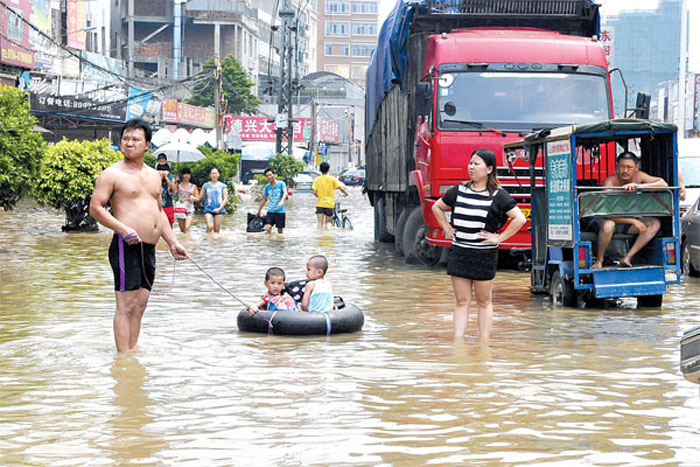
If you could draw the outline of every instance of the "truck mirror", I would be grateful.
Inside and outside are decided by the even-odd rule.
[[[648,119],[650,115],[650,95],[645,93],[639,92],[636,97],[635,116],[641,119]]]
[[[416,92],[415,99],[416,113],[419,115],[429,115],[432,109],[432,87],[430,83],[422,82],[416,85]]]
[[[456,113],[456,106],[453,102],[449,101],[444,106],[444,112],[449,116],[454,116]]]

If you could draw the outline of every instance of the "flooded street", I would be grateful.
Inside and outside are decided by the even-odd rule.
[[[188,261],[176,264],[173,284],[173,261],[164,243],[159,244],[155,289],[144,317],[138,350],[128,355],[116,355],[112,332],[114,308],[113,278],[106,256],[112,233],[62,234],[62,216],[26,203],[0,217],[0,465],[273,465],[290,466],[313,465],[697,465],[700,454],[700,399],[698,387],[684,380],[679,369],[679,339],[685,329],[700,324],[700,280],[686,277],[665,296],[663,308],[636,310],[633,303],[603,310],[553,308],[546,297],[529,295],[529,274],[501,271],[496,278],[494,331],[489,344],[476,339],[473,312],[469,338],[457,343],[452,337],[453,294],[444,268],[408,266],[393,254],[393,244],[374,244],[371,207],[358,188],[341,204],[348,209],[356,230],[316,231],[312,194],[295,194],[284,235],[245,234],[245,212],[255,210],[250,200],[234,216],[226,216],[222,235],[207,235],[200,216],[188,236],[177,234],[195,261],[239,298],[250,304],[264,294],[264,271],[273,264],[285,268],[288,280],[304,278],[306,258],[316,253],[328,256],[334,292],[365,310],[365,328],[358,334],[305,338],[239,334],[235,321],[241,306]]]

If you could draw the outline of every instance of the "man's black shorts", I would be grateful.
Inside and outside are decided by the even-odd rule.
[[[323,214],[328,217],[333,217],[333,208],[320,207],[316,207],[316,214]]]
[[[583,218],[581,221],[581,231],[589,231],[597,233],[600,232],[604,218],[600,217],[595,217],[591,218]],[[614,234],[626,234],[633,224],[623,223],[616,223],[615,226]]]
[[[114,275],[115,291],[124,291],[137,290],[144,287],[150,291],[154,280],[156,267],[155,248],[154,244],[141,243],[130,245],[126,243],[121,235],[115,234],[110,245],[108,256]]]
[[[276,226],[279,228],[285,228],[286,218],[286,213],[282,212],[280,213],[270,212],[268,211],[265,218],[265,225],[271,225]]]

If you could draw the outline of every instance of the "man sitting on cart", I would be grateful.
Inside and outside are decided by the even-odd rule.
[[[620,261],[620,266],[631,267],[631,258],[653,239],[660,227],[660,219],[653,217],[608,217],[600,220],[598,235],[598,252],[593,268],[595,269],[603,267],[604,254],[615,233],[626,233],[638,236],[627,253]],[[640,189],[656,187],[665,187],[669,185],[661,178],[652,176],[640,170],[638,164],[638,158],[634,153],[627,151],[617,155],[616,173],[606,178],[603,183],[603,187],[621,187],[628,191],[635,191]]]

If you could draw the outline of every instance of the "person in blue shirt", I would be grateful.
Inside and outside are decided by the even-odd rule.
[[[219,234],[223,221],[224,215],[226,214],[225,207],[228,201],[228,189],[226,184],[219,181],[219,172],[217,168],[212,168],[210,172],[210,181],[204,184],[196,201],[204,197],[205,199],[204,213],[207,233],[214,232]]]
[[[270,234],[273,226],[277,226],[278,231],[281,235],[286,224],[285,204],[287,199],[287,187],[285,182],[276,179],[276,175],[273,169],[269,167],[265,169],[264,174],[268,181],[263,190],[263,196],[260,202],[257,214],[259,218],[264,205],[269,199],[269,205],[265,221],[265,226],[266,234]]]

